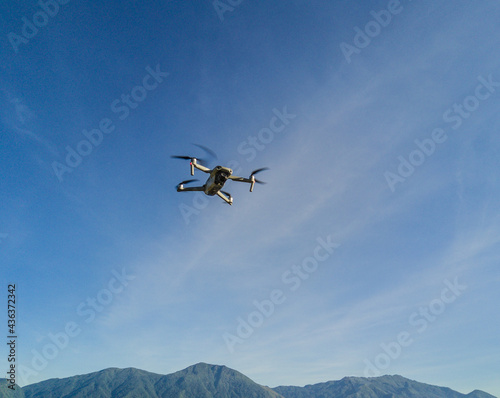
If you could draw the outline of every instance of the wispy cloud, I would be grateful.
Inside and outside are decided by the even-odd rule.
[[[36,124],[36,115],[32,109],[28,106],[22,98],[13,95],[5,89],[1,89],[9,106],[3,109],[2,119],[7,128],[15,132],[16,134],[24,139],[26,138],[30,141],[42,146],[49,154],[53,155],[57,154],[57,150],[55,146],[42,135],[33,131],[33,129]]]

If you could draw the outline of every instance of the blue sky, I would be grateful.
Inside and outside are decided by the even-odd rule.
[[[243,1],[217,11],[212,2],[147,1],[101,2],[92,5],[74,0],[49,4],[45,15],[41,3],[18,1],[0,5],[1,37],[0,112],[1,172],[0,246],[3,282],[17,284],[17,381],[23,385],[51,378],[87,373],[109,367],[134,367],[165,374],[201,361],[227,365],[266,385],[304,385],[355,375],[395,374],[467,393],[477,388],[498,395],[499,319],[498,315],[500,240],[498,196],[500,67],[497,29],[500,7],[497,1],[281,1],[270,4]],[[249,193],[247,185],[230,183],[225,187],[235,198],[232,207],[218,199],[175,191],[175,184],[190,177],[188,164],[169,155],[203,155],[193,142],[215,149],[221,165],[231,164],[243,176],[262,166],[271,168],[261,178],[269,183]],[[268,134],[277,114],[286,115],[279,131]],[[268,303],[275,299],[272,310],[260,315],[254,303]],[[7,369],[7,350],[2,348],[2,362]]]

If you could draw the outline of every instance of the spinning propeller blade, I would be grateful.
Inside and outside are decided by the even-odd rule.
[[[182,185],[190,183],[196,181],[198,181],[198,179],[189,179],[191,180],[187,180],[180,182],[181,183],[177,184],[176,189],[177,189]]]
[[[263,171],[268,170],[270,169],[266,167],[265,167],[252,171],[250,178],[256,174],[257,174]],[[255,179],[255,182],[261,184],[266,184],[266,182],[259,180]]]
[[[193,159],[192,157],[186,156],[173,156],[175,155],[171,156],[171,158],[182,159]]]
[[[269,168],[268,167],[265,167],[252,171],[251,175],[254,175],[260,173],[262,171],[269,170]]]
[[[207,153],[211,158],[216,159],[217,159],[217,155],[210,149],[204,146],[197,144],[192,144],[198,147]],[[206,160],[207,159],[203,160],[206,161]]]
[[[207,166],[211,159],[186,156],[171,156],[171,158],[180,159],[190,160],[193,161],[193,159],[197,159],[195,160],[200,164],[204,166]],[[217,156],[213,151],[206,147],[201,145],[196,144],[192,144],[198,147],[204,151],[209,155],[209,158],[217,159]]]

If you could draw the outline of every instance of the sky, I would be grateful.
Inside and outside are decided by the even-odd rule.
[[[231,0],[186,2],[176,1],[14,1],[0,4],[0,165],[0,243],[4,336],[13,346],[1,346],[2,373],[7,374],[13,347],[17,383],[22,386],[55,377],[62,378],[112,367],[132,367],[166,375],[199,362],[226,365],[265,385],[306,385],[353,376],[394,374],[468,393],[477,388],[499,396],[500,319],[498,315],[500,242],[498,166],[500,156],[500,69],[498,25],[499,1],[391,1],[303,0],[263,2]],[[207,177],[199,171],[191,178],[188,161],[172,159],[171,155],[205,156],[193,143],[211,148],[218,156],[211,165],[231,166],[235,174],[248,177],[253,169],[270,167],[258,177],[268,183],[248,192],[248,185],[229,181],[224,188],[235,198],[232,206],[201,193],[177,193],[175,187],[182,180]],[[15,339],[7,338],[9,284],[15,284]]]

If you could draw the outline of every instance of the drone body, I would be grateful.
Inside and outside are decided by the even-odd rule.
[[[228,179],[229,180],[250,183],[250,192],[252,192],[255,183],[264,183],[256,179],[254,175],[261,171],[268,169],[266,168],[262,168],[252,172],[249,178],[240,177],[232,175],[233,170],[229,168],[221,166],[216,166],[215,168],[211,169],[199,163],[197,158],[185,156],[172,156],[173,158],[190,159],[191,175],[194,175],[194,170],[197,169],[210,175],[203,186],[191,187],[186,187],[183,185],[198,180],[187,180],[182,182],[177,185],[177,192],[192,191],[203,191],[206,195],[211,196],[217,195],[227,203],[232,206],[233,200],[230,194],[221,190]]]

